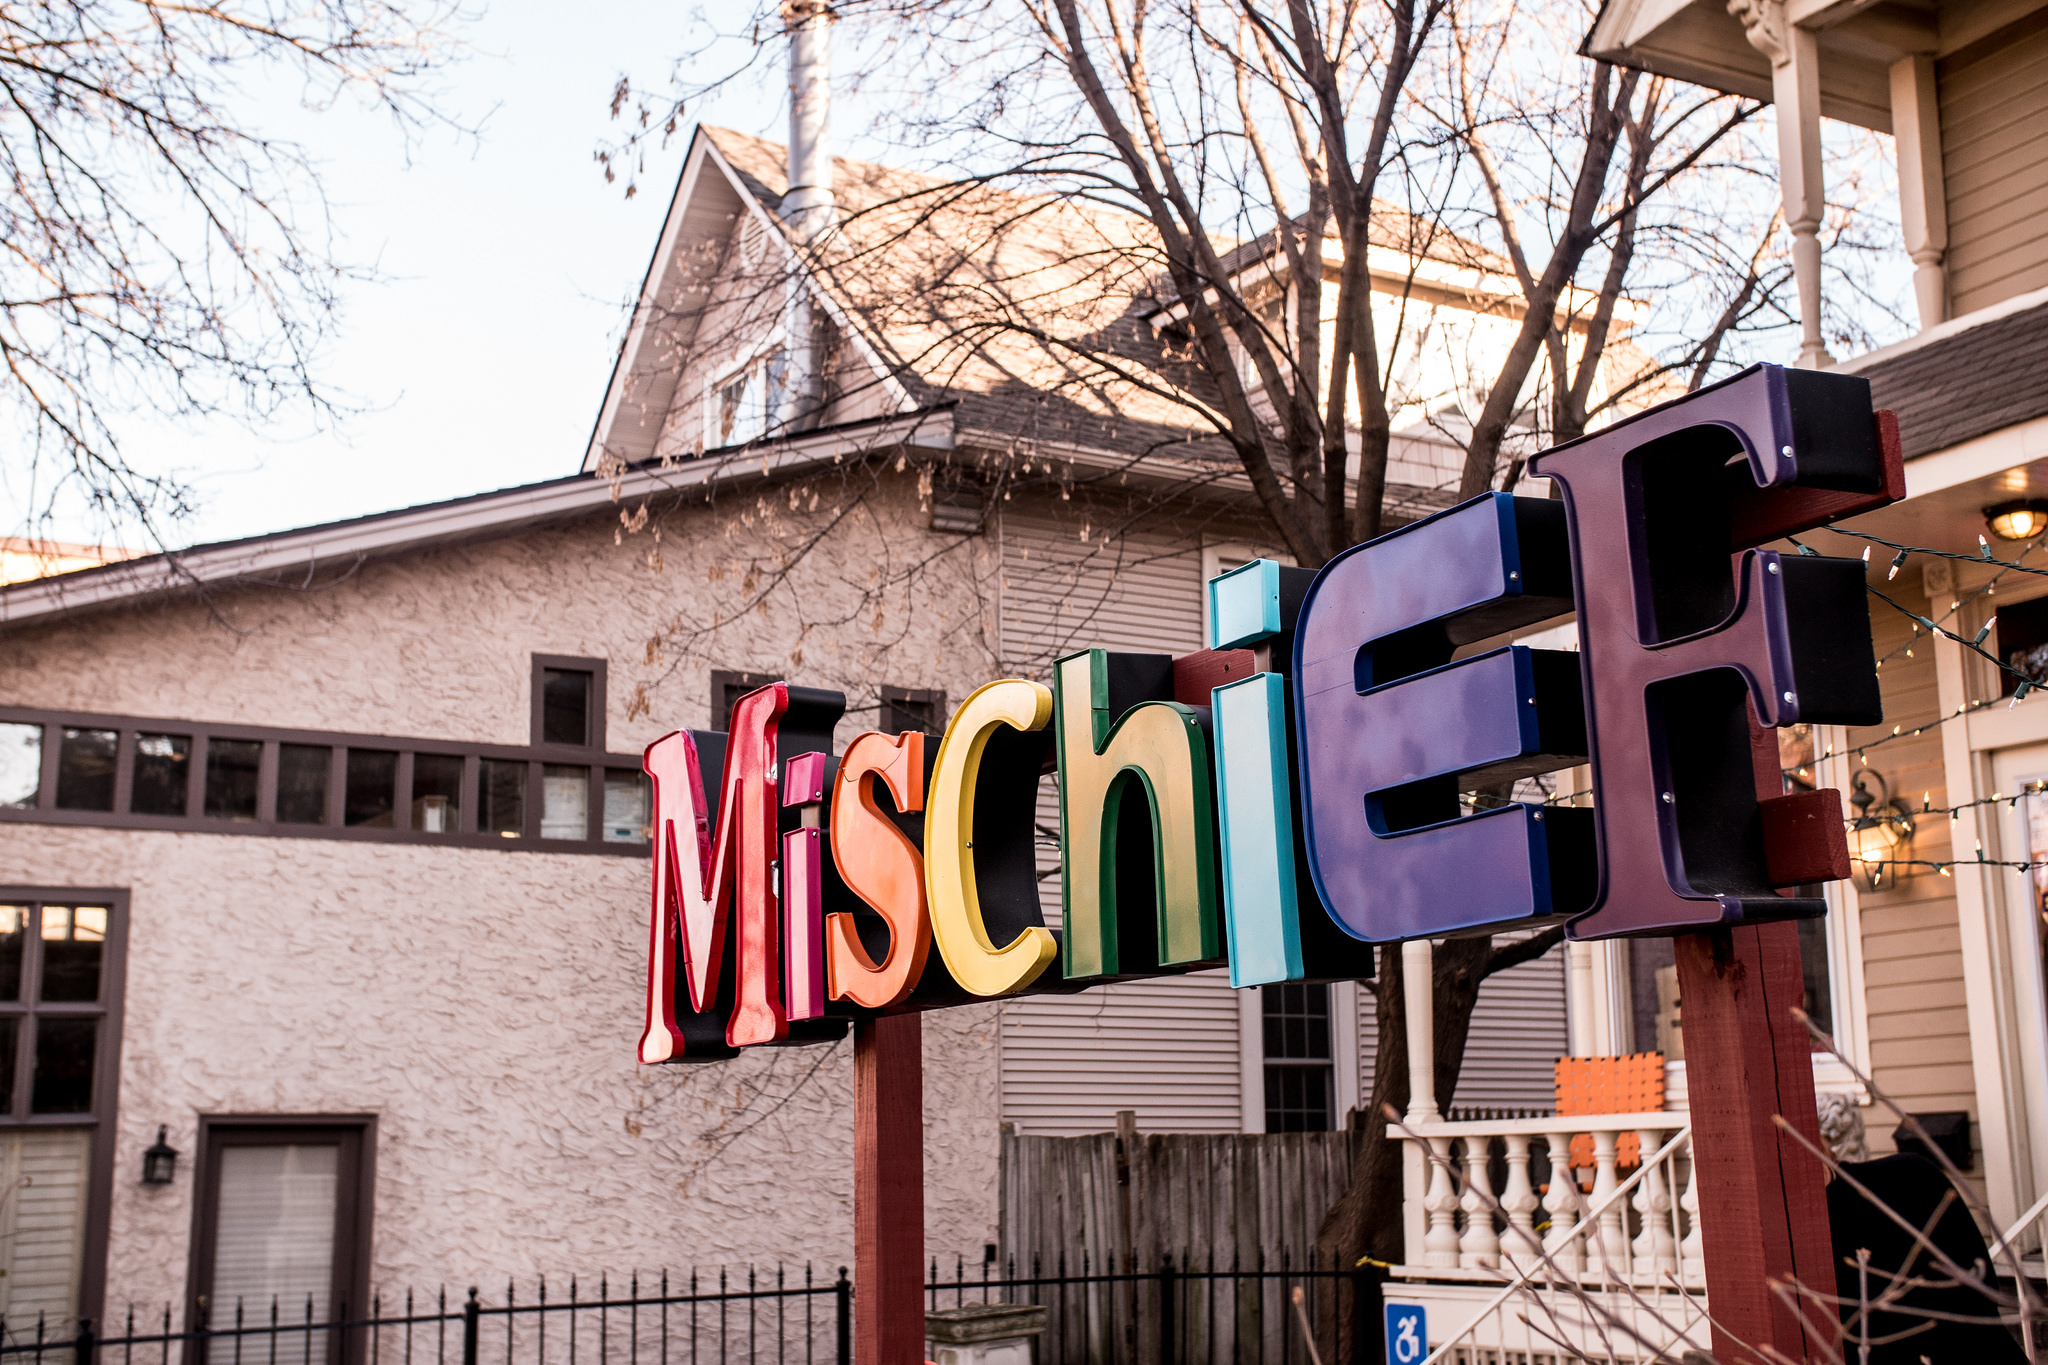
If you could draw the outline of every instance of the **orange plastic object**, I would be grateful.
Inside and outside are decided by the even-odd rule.
[[[1555,1069],[1556,1114],[1562,1116],[1657,1112],[1665,1106],[1665,1059],[1662,1053],[1648,1052],[1617,1057],[1566,1057],[1558,1059]],[[1574,1169],[1588,1169],[1594,1165],[1594,1144],[1590,1133],[1572,1137],[1570,1159]],[[1617,1151],[1619,1168],[1634,1167],[1640,1160],[1640,1140],[1635,1132],[1618,1134]]]
[[[825,917],[827,994],[875,1010],[901,1003],[919,982],[931,945],[931,921],[927,910],[923,860],[915,844],[876,806],[874,782],[885,782],[899,811],[909,812],[924,809],[924,734],[867,732],[857,737],[846,749],[832,795],[830,828],[834,860],[846,885],[884,917],[890,932],[889,950],[880,965],[871,960],[858,938],[852,915],[842,912]]]

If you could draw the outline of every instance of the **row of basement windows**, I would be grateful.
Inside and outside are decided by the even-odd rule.
[[[337,754],[343,767],[339,823],[346,827],[452,833],[461,830],[461,807],[467,794],[476,800],[477,832],[515,839],[525,832],[530,762],[479,758],[473,788],[465,783],[465,755],[413,753],[410,792],[398,792],[400,751],[278,742],[275,821],[281,825],[334,825],[330,805]],[[126,814],[252,822],[259,820],[259,776],[266,741],[210,737],[205,743],[204,774],[196,794],[192,784],[193,735],[134,730],[132,775]],[[57,729],[58,754],[52,808],[72,812],[114,813],[121,730],[0,722],[0,807],[33,810],[39,803],[45,729]],[[539,836],[548,839],[586,840],[593,770],[586,765],[542,764]],[[649,817],[645,775],[635,770],[606,768],[602,780],[602,839],[607,842],[645,842]]]

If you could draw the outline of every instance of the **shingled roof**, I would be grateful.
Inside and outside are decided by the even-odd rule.
[[[1843,367],[1870,379],[1875,405],[1898,411],[1905,457],[1924,455],[2048,413],[2048,297],[1976,323],[1964,319],[1914,341],[1880,351]]]

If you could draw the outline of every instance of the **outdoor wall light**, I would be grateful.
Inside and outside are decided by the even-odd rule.
[[[172,1184],[178,1152],[166,1143],[167,1125],[160,1125],[155,1143],[143,1152],[142,1183],[148,1185],[167,1185]]]
[[[2024,499],[2001,503],[1982,510],[1993,535],[2005,541],[2022,541],[2032,539],[2048,530],[2048,500],[2036,499]]]
[[[1875,770],[1866,768],[1856,772],[1850,804],[1857,810],[1847,832],[1850,855],[1858,863],[1867,889],[1875,891],[1882,882],[1886,865],[1896,856],[1907,850],[1914,833],[1913,816],[1893,803],[1886,780]],[[1876,780],[1881,793],[1872,793],[1865,778]]]

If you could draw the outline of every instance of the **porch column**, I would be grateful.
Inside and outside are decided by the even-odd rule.
[[[1410,1125],[1442,1121],[1434,1090],[1433,989],[1433,951],[1429,940],[1413,940],[1402,944],[1403,982],[1411,1097],[1405,1120]]]
[[[1821,161],[1816,35],[1787,21],[1783,0],[1728,0],[1728,11],[1744,25],[1749,42],[1772,62],[1773,100],[1776,106],[1784,219],[1792,238],[1792,254],[1803,336],[1797,364],[1806,368],[1827,368],[1833,363],[1821,337],[1821,250],[1818,234],[1824,211],[1824,189]]]
[[[1933,326],[1946,319],[1946,280],[1944,260],[1948,237],[1945,190],[1933,56],[1918,54],[1900,59],[1890,67],[1890,95],[1900,195],[1901,222],[1905,247],[1914,265],[1914,289],[1922,329]]]

